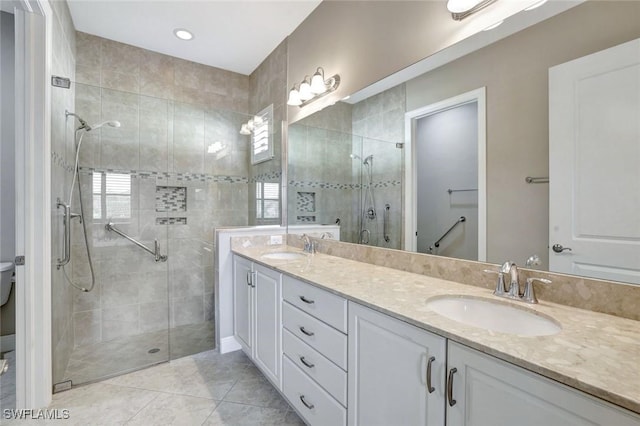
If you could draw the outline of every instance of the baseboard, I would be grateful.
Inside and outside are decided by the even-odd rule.
[[[235,351],[242,349],[241,345],[238,343],[234,336],[228,336],[230,337],[221,338],[220,343],[220,353],[222,354]]]
[[[7,352],[15,350],[15,334],[10,334],[12,335],[8,335],[0,336],[0,352]]]

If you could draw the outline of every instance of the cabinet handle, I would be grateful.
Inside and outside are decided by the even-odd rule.
[[[299,296],[300,300],[301,300],[305,303],[309,304],[313,304],[316,302],[313,300],[307,299],[303,296]]]
[[[314,408],[314,405],[306,402],[305,397],[304,395],[301,395],[300,398],[301,401],[305,406],[306,407],[311,410],[312,409]]]
[[[248,286],[251,286],[251,271],[248,271],[246,275],[246,281]]]
[[[252,272],[251,285],[254,289],[256,286],[255,284],[258,280],[257,275],[258,273],[259,272],[256,271]]]
[[[302,363],[307,367],[309,368],[313,368],[315,365],[305,360],[304,356],[300,356],[299,358]]]
[[[314,336],[315,333],[307,331],[302,325],[300,328],[299,326],[300,331],[306,335],[312,337],[310,336]]]
[[[457,401],[453,398],[453,375],[457,372],[457,368],[453,368],[449,371],[447,387],[447,392],[448,402],[451,407],[455,405]]]
[[[435,389],[432,385],[432,365],[433,361],[435,361],[436,357],[432,356],[428,359],[427,366],[426,376],[427,388],[428,392],[431,393],[435,391]]]

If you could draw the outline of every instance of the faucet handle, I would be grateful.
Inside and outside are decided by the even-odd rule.
[[[522,297],[522,300],[527,303],[535,304],[539,303],[535,295],[534,287],[533,283],[537,281],[547,285],[552,283],[552,281],[547,279],[541,278],[532,277],[527,279],[525,288],[524,293]]]
[[[486,273],[495,274],[499,275],[497,280],[495,289],[493,293],[495,295],[499,296],[503,296],[505,293],[504,272],[502,269],[498,270],[491,270],[487,269],[483,271]]]

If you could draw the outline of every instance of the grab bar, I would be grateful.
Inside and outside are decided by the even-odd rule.
[[[136,240],[115,227],[112,222],[110,222],[105,225],[105,229],[108,231],[112,231],[133,243],[144,250],[154,255],[156,262],[165,262],[169,256],[160,254],[160,245],[157,239],[154,240],[154,250],[152,250],[145,245]]]
[[[71,209],[70,205],[63,203],[58,197],[56,205],[57,208],[64,207],[63,217],[64,233],[63,244],[63,248],[64,256],[62,259],[58,258],[56,268],[59,270],[63,266],[70,262],[71,254],[71,225],[70,221],[75,217],[80,217],[80,214],[71,213]]]
[[[525,179],[526,183],[531,184],[549,183],[549,178],[547,177],[526,177]]]
[[[459,223],[467,221],[466,220],[465,216],[461,216],[433,245],[429,247],[429,252],[433,251],[434,246],[437,248],[440,246],[440,242],[459,224]]]
[[[388,233],[389,224],[390,208],[390,204],[386,203],[388,204],[385,204],[385,208],[383,216],[383,233],[385,242],[390,242],[389,231]]]

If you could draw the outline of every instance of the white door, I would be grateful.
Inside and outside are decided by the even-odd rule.
[[[507,425],[530,426],[573,426],[595,425],[640,426],[640,417],[630,412],[599,400],[553,381],[454,342],[448,341],[448,364],[451,392],[447,400],[447,426],[486,426]]]
[[[408,324],[354,303],[349,302],[348,417],[349,425],[377,426],[404,425],[444,425],[444,399],[445,339]],[[430,384],[428,378],[428,365],[432,358],[431,365]]]
[[[256,364],[271,381],[280,389],[281,385],[281,323],[280,317],[281,308],[280,285],[281,281],[279,273],[259,265],[254,265],[254,319],[254,355]]]
[[[549,85],[550,133],[549,137],[550,175],[550,270],[560,272],[640,284],[640,39],[639,39],[551,68],[549,72]]]
[[[252,275],[251,262],[238,256],[234,256],[233,261],[233,273],[234,315],[234,335],[242,347],[243,351],[250,357],[252,356],[251,323]]]

